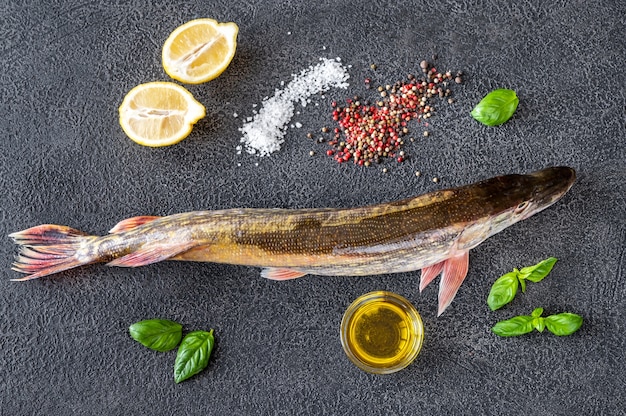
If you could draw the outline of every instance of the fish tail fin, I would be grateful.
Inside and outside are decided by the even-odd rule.
[[[464,252],[448,259],[444,262],[440,284],[438,298],[438,312],[437,316],[440,316],[450,304],[456,295],[467,274],[469,265],[469,252]]]
[[[69,227],[49,224],[44,224],[8,235],[21,248],[11,268],[16,271],[27,274],[27,276],[11,280],[16,281],[24,281],[38,278],[86,264],[97,262],[98,258],[78,255],[78,249],[83,245],[96,238],[78,230]]]

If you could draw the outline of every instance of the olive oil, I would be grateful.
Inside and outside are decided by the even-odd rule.
[[[366,371],[383,374],[400,370],[412,362],[418,354],[423,340],[423,326],[420,316],[411,304],[401,296],[388,292],[379,291],[367,294],[357,299],[347,310],[342,323],[342,343],[348,356],[357,366]]]

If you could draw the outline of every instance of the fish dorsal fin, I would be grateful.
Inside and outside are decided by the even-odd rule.
[[[116,224],[108,233],[119,233],[131,230],[139,226],[155,220],[162,217],[156,216],[138,216],[123,220]]]
[[[157,242],[146,246],[145,246],[136,251],[119,258],[113,260],[107,264],[108,266],[127,267],[135,267],[147,265],[169,259],[192,248],[197,243],[193,242],[189,242],[184,244],[179,243],[173,244],[164,244]]]
[[[299,271],[287,268],[274,268],[268,267],[270,268],[264,268],[261,273],[262,277],[272,280],[289,280],[301,277],[307,274]]]
[[[456,255],[446,260],[443,269],[440,284],[438,298],[438,316],[440,316],[453,300],[460,286],[467,275],[469,263],[469,250]]]

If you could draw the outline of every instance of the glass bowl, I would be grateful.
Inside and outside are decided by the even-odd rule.
[[[376,374],[388,374],[401,370],[413,362],[420,352],[423,342],[424,335],[423,322],[418,312],[408,300],[397,294],[386,291],[375,291],[363,295],[356,299],[347,309],[342,319],[340,332],[342,346],[349,359],[358,367],[365,371]]]

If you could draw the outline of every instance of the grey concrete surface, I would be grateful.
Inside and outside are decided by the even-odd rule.
[[[0,318],[0,413],[4,415],[126,415],[130,414],[279,415],[614,415],[625,414],[626,357],[626,99],[625,64],[626,3],[618,1],[414,1],[267,1],[22,1],[3,0],[0,9],[0,94],[2,145],[0,160]],[[436,319],[436,286],[419,293],[419,272],[357,278],[309,276],[286,282],[264,281],[256,268],[213,264],[166,262],[136,269],[88,266],[27,283],[10,282],[20,274],[10,270],[16,248],[6,235],[42,223],[62,224],[100,235],[126,217],[234,207],[346,207],[393,200],[508,173],[528,172],[554,165],[575,167],[579,180],[565,198],[549,209],[489,239],[470,253],[469,275],[448,311]],[[198,16],[236,22],[240,28],[237,53],[229,68],[216,81],[187,87],[208,111],[186,140],[169,148],[145,148],[132,143],[119,128],[117,110],[126,92],[139,83],[168,79],[160,64],[161,45],[175,27]],[[423,139],[424,125],[410,124],[417,141],[405,145],[409,160],[368,169],[337,163],[323,154],[328,145],[312,143],[305,133],[333,126],[330,103],[356,95],[375,97],[363,82],[367,76],[376,85],[399,81],[435,55],[437,69],[465,72],[465,82],[455,87],[455,104],[439,106],[428,127],[432,135]],[[348,361],[339,342],[339,326],[344,309],[359,295],[380,288],[407,296],[422,314],[426,329],[425,345],[417,361],[401,372],[381,377],[364,373]],[[322,57],[339,58],[350,67],[350,88],[316,96],[292,118],[304,127],[288,130],[283,148],[265,159],[236,154],[243,120],[261,107],[263,98]],[[131,340],[126,329],[136,321],[160,316],[183,323],[185,331],[215,328],[216,348],[206,371],[177,386],[173,380],[174,352],[156,354]],[[585,317],[581,330],[569,338],[537,333],[502,340],[489,332],[493,323],[541,306],[549,313],[574,312]],[[513,268],[532,264],[551,255],[560,259],[551,274],[501,311],[491,312],[485,301],[493,280]],[[496,88],[514,88],[521,100],[515,116],[505,125],[490,129],[472,120],[468,112],[488,92]]]

